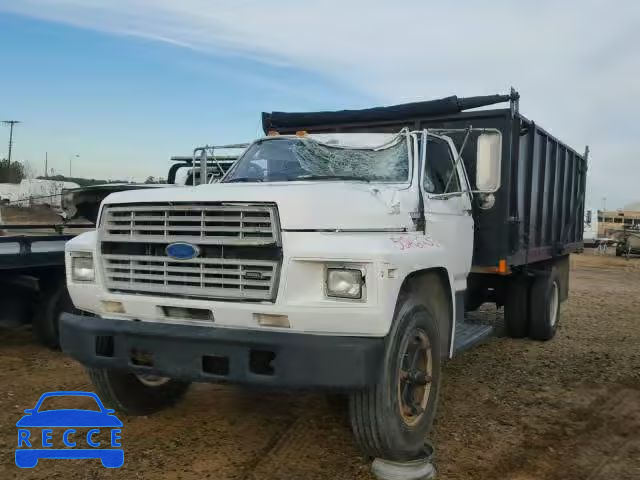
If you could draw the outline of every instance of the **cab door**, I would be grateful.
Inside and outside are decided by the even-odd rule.
[[[452,142],[447,138],[429,134],[425,131],[422,136],[422,169],[421,187],[424,200],[425,224],[426,234],[443,247],[446,257],[443,261],[454,281],[453,290],[458,291],[466,289],[466,282],[471,266],[474,236],[474,225],[471,208],[471,197],[462,160],[456,165],[456,151]]]

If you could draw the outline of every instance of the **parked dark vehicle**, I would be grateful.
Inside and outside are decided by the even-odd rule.
[[[146,189],[163,188],[174,186],[192,186],[200,184],[200,165],[199,158],[188,156],[175,156],[170,158],[173,163],[169,170],[166,183],[109,183],[62,190],[62,210],[67,221],[79,218],[96,223],[101,203],[108,195],[122,191]],[[236,160],[238,155],[214,155],[209,154],[210,147],[207,147],[207,182],[217,182]],[[234,145],[233,147],[242,148],[242,145]],[[222,146],[213,148],[226,148]],[[180,171],[183,175],[179,176]]]
[[[616,243],[616,256],[626,256],[628,259],[630,255],[636,255],[640,254],[640,232],[625,232],[620,240]]]

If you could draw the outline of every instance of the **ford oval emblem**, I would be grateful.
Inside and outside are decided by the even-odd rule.
[[[192,259],[196,257],[200,254],[200,250],[198,246],[187,243],[181,242],[177,242],[168,245],[165,250],[166,254],[171,258],[178,260],[187,260]]]

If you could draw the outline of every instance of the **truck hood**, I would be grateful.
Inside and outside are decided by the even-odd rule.
[[[405,204],[412,198],[408,190],[386,185],[335,181],[337,182],[237,183],[222,183],[188,187],[128,191],[111,194],[104,200],[104,205],[179,202],[272,202],[277,204],[281,226],[285,230],[388,230],[413,229],[413,224],[409,212],[416,207]]]

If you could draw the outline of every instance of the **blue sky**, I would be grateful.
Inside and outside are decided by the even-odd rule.
[[[468,96],[506,92],[513,84],[521,94],[521,112],[579,151],[591,145],[588,197],[591,206],[618,207],[640,199],[639,187],[640,127],[636,113],[640,90],[640,1],[618,0],[613,8],[606,0],[540,0],[536,2],[399,0],[395,2],[372,2],[368,0],[320,0],[316,2],[235,0],[0,0],[0,53],[4,66],[0,86],[0,119],[22,119],[15,133],[15,160],[26,160],[40,174],[45,150],[50,152],[50,164],[59,172],[68,172],[69,155],[80,154],[73,173],[84,176],[142,179],[165,174],[172,154],[188,154],[196,144],[247,141],[259,133],[260,111],[355,108],[455,95]],[[6,143],[0,135],[0,156],[6,151]]]
[[[205,53],[141,38],[117,36],[9,14],[0,14],[0,57],[5,65],[0,92],[0,116],[4,119],[17,119],[23,122],[14,129],[13,159],[28,162],[38,175],[43,173],[45,151],[48,151],[49,167],[68,175],[69,156],[78,154],[79,158],[73,160],[73,175],[107,178],[144,178],[148,175],[165,176],[171,155],[188,154],[196,144],[248,141],[258,136],[261,110],[337,108],[344,104],[365,105],[370,99],[360,92],[304,70],[262,63],[251,59]],[[8,132],[7,127],[0,136],[0,155],[6,156]]]

